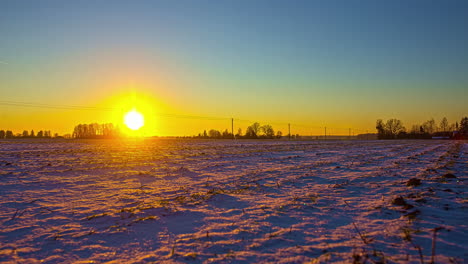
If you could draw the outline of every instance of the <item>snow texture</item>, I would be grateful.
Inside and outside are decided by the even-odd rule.
[[[422,263],[468,263],[468,143],[461,141],[327,141],[306,142],[266,141],[139,140],[120,141],[104,140],[0,140],[0,262],[13,263],[161,263],[330,263]]]

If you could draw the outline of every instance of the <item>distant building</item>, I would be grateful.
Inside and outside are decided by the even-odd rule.
[[[375,133],[367,133],[363,134],[359,134],[355,137],[357,137],[357,139],[362,140],[376,140],[378,139],[378,135]]]

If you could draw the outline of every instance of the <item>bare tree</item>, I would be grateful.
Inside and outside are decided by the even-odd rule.
[[[236,136],[237,137],[242,137],[242,130],[243,129],[239,128],[237,133]]]
[[[80,124],[75,127],[73,133],[73,138],[112,138],[117,137],[121,134],[117,127],[110,123],[108,124],[100,124],[94,123],[92,124]],[[45,137],[50,137],[51,132],[46,130]]]
[[[440,123],[440,130],[443,132],[447,132],[449,127],[449,124],[446,117],[443,117]]]
[[[251,125],[252,131],[256,134],[254,135],[258,135],[260,131],[260,124],[257,122],[255,122],[255,123]]]
[[[385,138],[386,136],[385,126],[382,120],[380,119],[379,118],[376,122],[376,128],[378,132],[378,135],[379,139]]]
[[[405,131],[405,129],[401,121],[402,120],[394,119],[388,119],[385,126],[388,133],[394,138],[400,133]]]
[[[401,120],[395,119],[389,119],[385,124],[380,118],[376,123],[376,128],[378,132],[378,138],[381,139],[392,139],[397,138],[398,135],[405,132],[405,128],[402,123]]]
[[[221,138],[221,132],[217,130],[213,129],[211,129],[208,133],[209,137],[214,138]]]
[[[276,138],[281,139],[282,135],[282,132],[281,131],[277,131]]]
[[[260,125],[257,121],[247,128],[245,136],[248,138],[257,138],[260,131]]]
[[[415,134],[419,134],[421,132],[420,129],[420,125],[412,125],[412,127],[410,131],[410,133]]]
[[[468,117],[463,117],[460,123],[459,133],[464,139],[468,139]]]
[[[226,129],[225,129],[222,134],[222,137],[225,138],[232,138],[232,134]]]
[[[424,132],[431,134],[433,134],[435,131],[436,133],[437,127],[434,119],[433,118],[429,120],[425,122],[424,122],[422,126],[424,130]]]
[[[245,135],[246,138],[256,138],[257,136],[257,135],[254,131],[254,129],[250,126],[248,127],[247,127]]]
[[[264,125],[260,127],[260,129],[264,134],[267,138],[273,138],[274,136],[274,131],[272,126],[267,124],[268,125]]]

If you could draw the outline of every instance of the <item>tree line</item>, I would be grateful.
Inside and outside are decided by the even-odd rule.
[[[122,136],[118,127],[111,123],[102,124],[94,123],[90,124],[80,124],[75,127],[72,134],[72,138],[83,139],[90,139],[111,138],[116,138]]]
[[[203,133],[199,133],[197,137],[196,135],[194,138],[228,139],[232,139],[234,137],[238,139],[267,139],[282,138],[283,134],[281,131],[277,131],[276,134],[272,126],[268,124],[262,125],[256,122],[246,128],[245,135],[240,127],[235,135],[234,135],[226,129],[222,132],[218,130],[211,129],[207,132],[205,129]],[[298,138],[300,135],[293,135],[292,138]]]
[[[0,130],[0,139],[27,138],[66,138],[89,139],[114,138],[120,137],[121,135],[119,128],[115,126],[111,123],[102,124],[94,123],[89,124],[80,124],[74,127],[73,133],[62,136],[56,133],[52,136],[51,130],[42,130],[36,133],[32,129],[29,133],[29,131],[25,130],[21,133],[15,133],[10,130]]]
[[[30,132],[26,130],[25,129],[22,133],[18,133],[14,134],[13,131],[9,130],[0,130],[0,139],[21,138],[52,138],[52,134],[50,130],[46,130],[46,131],[41,130],[36,133],[32,129]],[[55,132],[54,137],[58,137],[60,136],[56,133]]]
[[[407,130],[400,119],[390,119],[385,122],[380,119],[377,120],[376,127],[378,134],[378,139],[430,139],[435,137],[438,138],[463,139],[468,139],[468,117],[462,118],[460,122],[456,122],[450,125],[448,121],[444,116],[438,124],[433,118],[421,124],[416,124],[411,126],[411,129]]]

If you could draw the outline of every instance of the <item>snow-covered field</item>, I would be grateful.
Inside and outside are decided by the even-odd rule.
[[[23,263],[146,263],[150,262],[217,263],[304,263],[352,262],[383,263],[430,263],[433,257],[436,263],[468,263],[468,143],[458,141],[344,141],[312,142],[258,141],[129,140],[123,141],[5,140],[0,143],[0,262]]]

